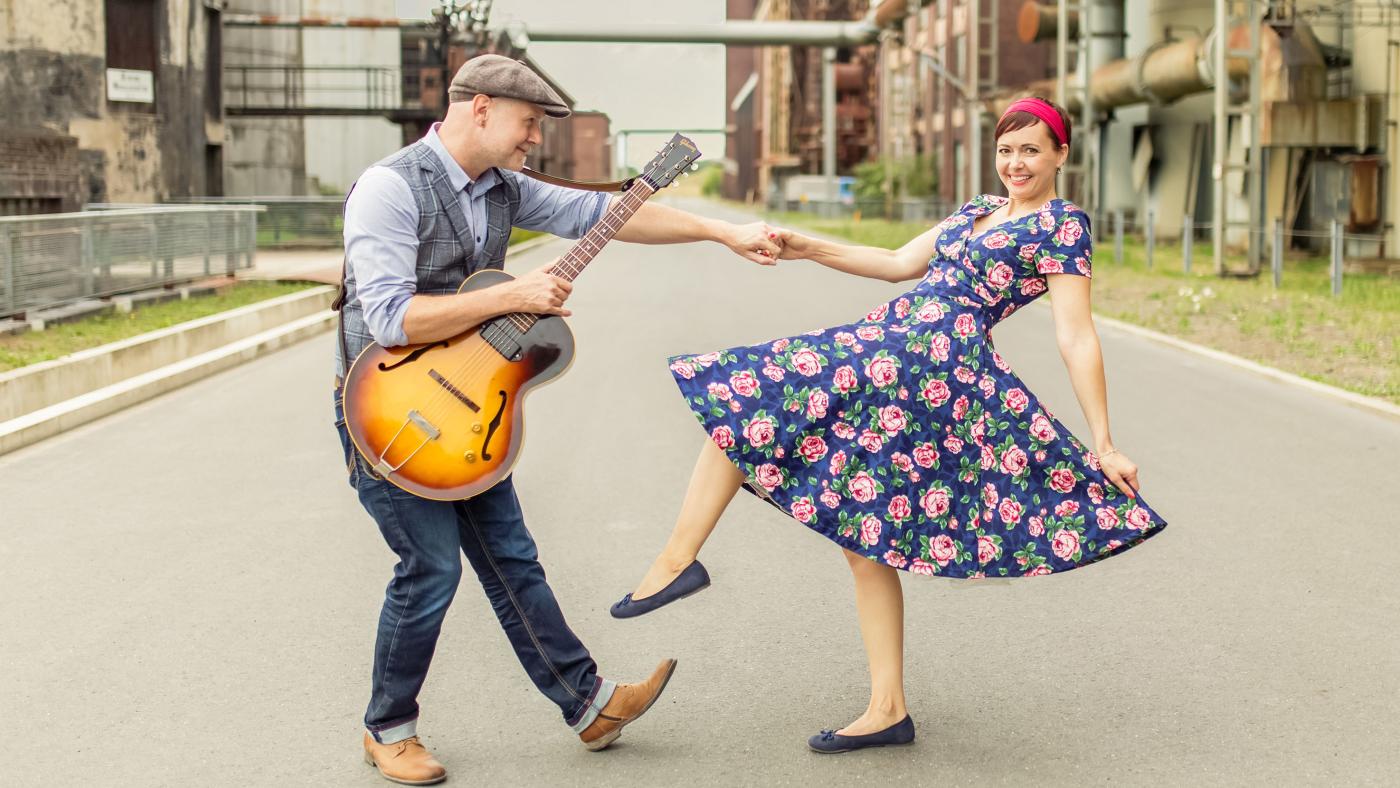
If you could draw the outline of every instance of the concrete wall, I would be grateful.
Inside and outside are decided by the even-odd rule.
[[[399,126],[382,117],[309,117],[304,120],[307,193],[344,194],[364,169],[403,146]],[[350,30],[310,29],[302,30],[302,59],[306,66],[328,65],[383,66],[399,69],[401,59],[399,30],[391,28]],[[396,0],[303,0],[304,13],[311,16],[332,15],[377,18],[396,18],[398,14]],[[396,78],[389,93],[377,93],[378,98],[400,103],[400,82]],[[364,92],[342,93],[357,101]]]
[[[222,137],[222,127],[218,117],[206,117],[205,66],[209,16],[200,0],[160,0],[156,6],[158,62],[154,77],[157,100],[153,105],[110,101],[106,95],[106,25],[104,0],[7,0],[0,26],[0,105],[5,108],[4,125],[34,134],[38,129],[76,139],[78,187],[72,191],[88,201],[152,201],[204,192],[206,146]],[[77,199],[71,194],[64,194],[65,202]]]
[[[241,117],[228,118],[228,142],[225,149],[224,184],[226,194],[240,196],[263,195],[299,195],[307,193],[303,120],[299,118]],[[277,28],[226,28],[224,38],[224,61],[227,67],[248,66],[297,66],[301,61],[301,36],[298,30]],[[243,13],[271,14],[296,16],[301,14],[301,0],[240,0],[238,8]],[[252,92],[249,101],[280,100],[280,94]],[[227,85],[241,86],[241,80],[233,77]]]

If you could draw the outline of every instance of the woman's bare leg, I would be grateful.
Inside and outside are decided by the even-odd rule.
[[[729,459],[723,450],[707,439],[697,459],[682,507],[668,542],[632,595],[633,599],[641,599],[660,591],[694,560],[724,511],[744,480],[744,475]]]
[[[871,696],[868,707],[863,715],[837,732],[846,735],[861,735],[877,732],[900,722],[907,714],[903,685],[903,638],[904,632],[902,588],[897,570],[844,549],[854,578],[856,603],[862,636],[867,654],[871,679]]]

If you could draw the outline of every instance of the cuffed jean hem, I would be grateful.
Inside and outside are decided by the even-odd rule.
[[[367,727],[367,730],[376,741],[381,744],[392,744],[416,736],[416,729],[417,717],[406,721],[398,722],[388,726]]]
[[[589,699],[575,718],[566,722],[570,726],[574,733],[580,734],[585,730],[595,721],[602,709],[610,700],[616,688],[616,682],[595,677],[595,685]]]

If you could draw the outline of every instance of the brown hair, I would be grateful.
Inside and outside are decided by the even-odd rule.
[[[994,131],[994,139],[998,139],[1007,133],[1028,127],[1043,121],[1031,112],[1017,111],[1004,114],[998,122]],[[1064,125],[1066,136],[1064,144],[1068,145],[1072,132],[1072,124],[1070,116],[1061,106],[1050,100],[1036,97],[1047,104],[1056,111]],[[1056,136],[1055,132],[1047,126],[1046,132],[1053,144]]]

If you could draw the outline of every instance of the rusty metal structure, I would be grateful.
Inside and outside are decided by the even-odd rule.
[[[308,118],[383,118],[398,126],[401,145],[422,137],[430,124],[441,118],[447,107],[447,87],[453,74],[467,59],[483,52],[496,52],[524,61],[552,86],[572,109],[577,104],[569,92],[534,60],[510,31],[488,29],[491,0],[451,0],[434,9],[430,20],[365,17],[327,17],[245,13],[226,15],[223,27],[239,34],[265,37],[274,31],[295,37],[310,29],[348,32],[385,30],[397,36],[393,64],[309,64],[295,55],[274,64],[230,57],[224,64],[224,105],[234,123],[303,122]],[[576,112],[569,118],[554,122],[532,159],[532,166],[566,177],[604,179],[610,175],[611,137],[607,115],[595,112]],[[304,162],[290,162],[286,169],[306,168]],[[305,44],[287,48],[292,54],[306,50]]]
[[[1116,58],[1091,58],[1087,94],[1065,97],[1073,112],[1087,109],[1098,143],[1117,138],[1111,156],[1132,166],[1090,173],[1091,184],[1104,192],[1086,200],[1100,216],[1115,209],[1154,219],[1159,232],[1176,232],[1187,217],[1210,230],[1217,273],[1257,273],[1275,219],[1288,230],[1317,231],[1334,219],[1343,222],[1348,232],[1385,234],[1384,241],[1350,250],[1363,257],[1394,250],[1397,199],[1395,173],[1387,158],[1394,149],[1397,68],[1400,64],[1400,4],[1389,2],[1264,2],[1260,0],[1203,0],[1196,2],[1153,2],[1126,18],[1122,39],[1136,44]],[[1025,3],[1021,40],[1034,41],[1058,35],[1058,3]],[[1113,31],[1098,25],[1100,3],[1092,3],[1089,15],[1072,19],[1081,36],[1108,37]],[[1244,271],[1227,271],[1223,258],[1231,247],[1246,250]],[[1022,92],[1047,94],[1052,82],[1028,83]],[[1354,55],[1362,51],[1387,54],[1358,64]]]

